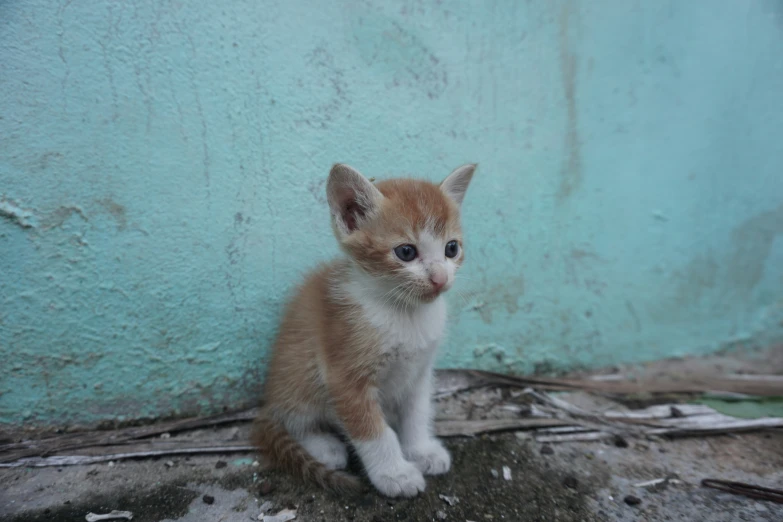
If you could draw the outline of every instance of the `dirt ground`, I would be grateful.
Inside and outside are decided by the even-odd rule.
[[[128,460],[82,466],[0,469],[0,520],[12,522],[59,522],[84,521],[87,514],[120,510],[133,512],[133,521],[227,522],[257,520],[263,509],[271,515],[285,508],[296,510],[296,521],[457,521],[461,522],[512,521],[782,521],[783,505],[729,494],[700,486],[704,478],[732,480],[776,488],[783,488],[783,429],[746,434],[674,439],[651,438],[541,444],[529,430],[445,441],[453,456],[452,470],[445,476],[428,478],[426,492],[413,500],[392,500],[381,497],[368,486],[361,496],[338,498],[264,468],[252,453]],[[520,414],[504,407],[497,389],[475,390],[438,401],[439,417],[495,418]],[[171,435],[206,440],[247,440],[247,423]],[[719,358],[695,363],[701,371],[717,361],[732,372],[760,371],[782,373],[778,359],[755,360],[753,366],[732,363]],[[687,373],[692,366],[681,363],[650,370]],[[572,394],[568,400],[584,406],[596,399],[592,396]],[[665,477],[675,478],[664,486],[646,487],[639,483]],[[510,470],[510,480],[504,479],[503,466]]]
[[[618,447],[613,443],[570,443],[542,447],[525,434],[509,434],[447,441],[455,460],[450,474],[428,480],[427,492],[413,500],[390,500],[379,496],[368,487],[360,497],[338,498],[264,469],[249,456],[212,456],[135,461],[61,468],[7,469],[0,472],[0,519],[15,522],[83,522],[87,513],[106,513],[114,509],[132,511],[135,522],[180,521],[256,521],[264,502],[271,501],[272,513],[287,507],[297,510],[297,521],[491,521],[620,521],[624,520],[671,521],[783,521],[783,505],[736,496],[700,487],[700,480],[709,477],[742,481],[775,487],[783,484],[783,434],[778,432],[731,437],[631,442],[628,447]],[[641,482],[668,476],[678,476],[679,482],[660,489],[634,486]],[[511,480],[504,480],[502,466],[511,469]],[[625,502],[630,494],[641,501],[635,506]],[[452,506],[439,495],[454,497]]]

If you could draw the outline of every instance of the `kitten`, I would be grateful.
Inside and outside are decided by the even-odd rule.
[[[346,258],[320,268],[307,278],[286,311],[268,368],[263,409],[255,424],[253,440],[270,463],[331,490],[350,491],[361,485],[356,477],[342,471],[347,465],[348,452],[338,433],[351,443],[373,485],[384,495],[412,497],[425,490],[424,475],[446,474],[451,464],[450,454],[432,432],[431,380],[434,355],[446,325],[446,305],[441,295],[453,285],[455,274],[464,259],[459,210],[476,165],[465,165],[454,170],[440,185],[408,179],[394,179],[374,184],[350,167],[338,164],[331,169],[326,188],[333,230]]]

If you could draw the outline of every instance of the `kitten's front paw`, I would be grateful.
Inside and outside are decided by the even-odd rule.
[[[404,454],[406,459],[414,463],[421,472],[427,475],[436,475],[443,474],[449,471],[451,464],[451,458],[449,453],[437,439],[430,439],[424,443],[404,449]]]
[[[411,463],[406,461],[402,461],[394,465],[368,474],[371,481],[380,493],[389,497],[396,497],[400,496],[409,497],[414,497],[425,490],[425,480],[421,472]]]

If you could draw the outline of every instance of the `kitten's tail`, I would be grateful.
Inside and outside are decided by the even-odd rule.
[[[327,490],[338,493],[346,494],[358,492],[361,488],[361,484],[358,478],[345,472],[329,469],[310,455],[287,431],[279,422],[262,413],[255,421],[251,436],[252,442],[270,464],[306,481],[312,482]]]

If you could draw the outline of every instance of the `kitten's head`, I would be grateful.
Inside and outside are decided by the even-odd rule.
[[[457,168],[439,185],[428,182],[408,179],[392,179],[375,184],[347,165],[339,164],[332,167],[327,184],[327,194],[335,235],[342,248],[363,272],[373,277],[390,300],[400,300],[409,304],[432,301],[452,286],[456,272],[464,259],[462,233],[460,222],[460,206],[477,165],[470,164]]]

